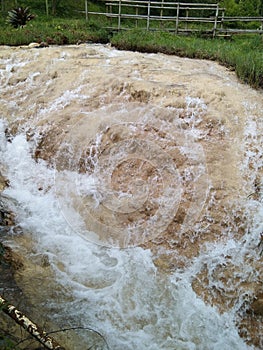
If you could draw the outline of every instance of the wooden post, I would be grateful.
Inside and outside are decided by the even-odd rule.
[[[217,25],[218,16],[219,12],[219,6],[217,3],[215,18],[214,26],[213,31],[213,39],[216,35]]]
[[[109,13],[112,14],[113,13],[112,9],[112,5],[110,5],[109,8]],[[112,27],[112,23],[113,21],[112,17],[110,17],[110,24]]]
[[[85,16],[87,22],[88,20],[88,0],[85,0]]]
[[[46,15],[49,16],[49,9],[48,0],[45,1],[46,9]]]
[[[150,0],[148,0],[148,4],[147,19],[147,32],[149,30],[150,20],[150,7],[151,3],[150,5]]]
[[[221,29],[223,29],[223,25],[225,13],[225,9],[223,9],[222,12],[221,24],[220,28],[221,26]]]
[[[163,15],[163,12],[164,0],[162,0],[160,14],[160,18],[162,19]],[[160,22],[160,26],[163,27],[163,23],[162,20]]]
[[[177,5],[177,9],[176,22],[176,35],[178,32],[179,18],[180,3],[178,1]]]
[[[119,0],[119,4],[118,17],[118,30],[120,30],[121,26],[121,0]]]
[[[162,19],[163,15],[163,10],[164,0],[162,0],[161,7],[160,16]]]
[[[186,29],[188,29],[188,21],[187,20],[189,16],[189,8],[186,8]]]

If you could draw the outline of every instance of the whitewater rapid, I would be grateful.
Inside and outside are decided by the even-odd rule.
[[[9,185],[1,194],[16,215],[17,226],[3,240],[24,256],[24,268],[16,278],[23,291],[38,308],[31,314],[39,321],[44,318],[55,328],[79,327],[95,329],[72,332],[63,345],[71,349],[84,349],[95,343],[98,349],[130,350],[259,349],[261,345],[248,345],[250,336],[240,336],[239,325],[256,293],[262,289],[262,261],[259,248],[263,214],[261,192],[255,190],[255,183],[262,187],[262,93],[240,85],[232,73],[212,63],[155,55],[121,52],[102,45],[85,45],[81,47],[45,48],[46,52],[38,50],[3,48],[1,52],[1,121],[0,126],[1,172],[9,181]],[[263,329],[259,319],[257,330]]]

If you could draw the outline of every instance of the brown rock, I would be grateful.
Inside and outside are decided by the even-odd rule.
[[[38,48],[42,48],[47,47],[49,46],[47,42],[41,42],[38,47]]]
[[[256,300],[253,301],[251,305],[251,308],[254,313],[254,314],[263,316],[263,293],[261,293],[256,296]]]
[[[8,185],[8,181],[0,172],[0,192],[4,190]]]

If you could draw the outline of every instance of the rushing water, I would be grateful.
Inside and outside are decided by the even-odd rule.
[[[46,53],[24,49],[3,49],[1,56],[2,116],[1,125],[1,171],[8,179],[11,185],[1,193],[16,214],[17,225],[4,240],[25,256],[25,268],[16,280],[55,328],[83,327],[82,331],[71,332],[64,342],[69,349],[88,349],[93,344],[95,349],[133,350],[250,349],[245,337],[240,337],[238,326],[255,294],[262,289],[262,263],[259,246],[263,212],[260,193],[262,169],[262,94],[240,84],[221,67],[206,62],[185,60],[159,55],[144,55],[116,51],[110,47],[90,46],[47,49]],[[262,330],[259,320],[256,327]]]

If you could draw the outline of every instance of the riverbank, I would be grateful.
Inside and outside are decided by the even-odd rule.
[[[263,89],[263,35],[234,36],[230,39],[218,38],[205,38],[198,36],[179,36],[172,33],[164,32],[154,32],[137,29],[118,33],[105,29],[105,22],[96,22],[77,19],[61,19],[57,18],[42,20],[38,19],[34,20],[24,27],[16,29],[10,27],[2,20],[0,20],[0,45],[18,46],[23,45],[27,45],[33,42],[42,43],[49,45],[62,45],[86,43],[108,43],[121,50],[127,50],[151,53],[163,53],[183,57],[213,60],[235,71],[239,79],[243,82],[257,89]]]
[[[113,36],[110,41],[112,45],[119,49],[137,51],[151,53],[157,53],[157,52],[189,58],[204,59],[215,61],[228,68],[236,72],[237,76],[241,81],[250,85],[255,88],[263,88],[263,36],[258,35],[252,36],[235,37],[233,36],[231,40],[227,40],[220,38],[211,39],[194,36],[185,37],[163,32],[149,32],[138,30],[133,30],[125,32],[121,32]]]

